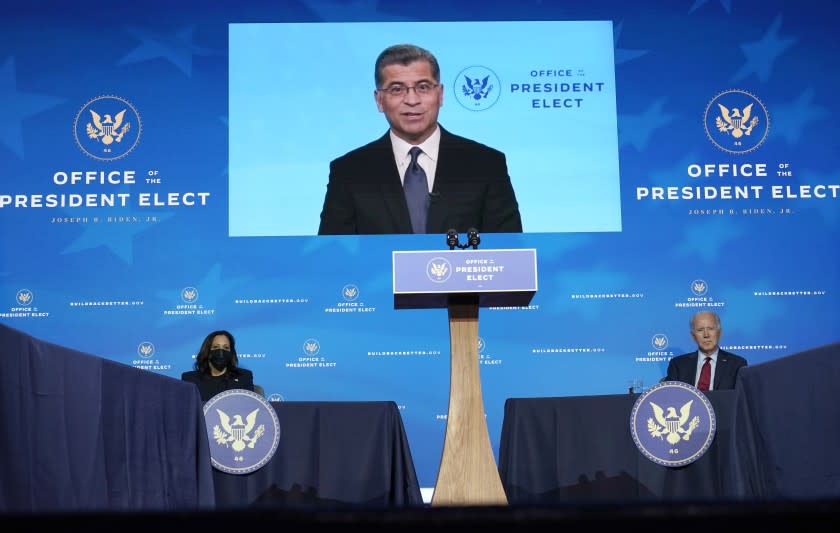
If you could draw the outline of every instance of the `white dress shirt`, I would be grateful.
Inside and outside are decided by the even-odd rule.
[[[698,350],[698,358],[695,377],[695,387],[698,384],[702,368],[705,362],[707,356],[711,357],[710,363],[711,369],[709,388],[709,390],[714,390],[714,380],[719,349],[708,355]]]
[[[433,189],[441,135],[440,127],[438,126],[432,135],[422,143],[418,145],[413,145],[398,137],[391,130],[390,135],[395,161],[398,169],[401,181],[404,181],[405,173],[411,160],[409,151],[413,146],[417,146],[424,152],[418,156],[418,163],[426,174],[429,193],[431,193]]]

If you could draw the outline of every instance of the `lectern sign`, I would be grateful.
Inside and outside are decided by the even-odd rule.
[[[537,289],[536,249],[490,249],[481,250],[394,251],[392,255],[393,261],[393,286],[396,305],[410,301],[410,295],[440,295],[477,293],[481,295],[482,305],[490,301],[490,295],[506,294],[504,302],[526,305]],[[445,306],[446,299],[442,297],[440,305]]]
[[[214,467],[224,472],[232,474],[246,474],[257,470],[269,462],[278,447],[280,432],[279,420],[273,407],[258,394],[244,389],[233,389],[221,393],[209,399],[203,408],[210,444],[211,460]]]

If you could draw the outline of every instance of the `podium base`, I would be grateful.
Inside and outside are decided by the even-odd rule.
[[[450,331],[451,364],[450,379],[450,395],[443,453],[432,500],[432,506],[505,505],[507,501],[493,454],[488,432],[483,404],[478,356],[478,322],[479,300],[478,295],[454,295],[450,297],[448,308]]]

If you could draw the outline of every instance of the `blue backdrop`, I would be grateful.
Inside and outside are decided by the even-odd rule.
[[[449,386],[448,331],[446,310],[393,310],[390,263],[392,249],[442,249],[443,236],[289,237],[228,237],[228,24],[249,22],[610,21],[613,26],[622,231],[483,236],[482,248],[536,248],[540,289],[529,307],[481,309],[479,334],[483,391],[492,444],[497,447],[505,398],[622,393],[633,380],[649,386],[664,375],[669,357],[694,349],[687,324],[692,312],[712,308],[723,316],[722,346],[756,364],[840,339],[838,240],[840,168],[834,115],[840,86],[836,65],[838,9],[817,1],[684,0],[620,2],[477,2],[313,1],[191,4],[187,2],[34,2],[4,8],[0,36],[0,321],[52,342],[177,378],[191,367],[202,338],[215,328],[235,333],[242,363],[275,400],[395,400],[400,407],[422,487],[433,487],[441,452]]]

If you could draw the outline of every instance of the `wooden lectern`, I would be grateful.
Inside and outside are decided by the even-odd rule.
[[[536,249],[514,250],[414,251],[393,252],[394,300],[395,308],[448,307],[451,358],[449,404],[443,452],[432,499],[432,506],[505,505],[507,501],[493,453],[486,422],[480,378],[478,351],[478,316],[480,307],[495,306],[527,305],[537,290]]]

